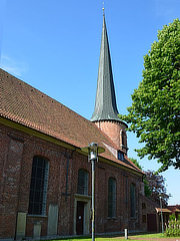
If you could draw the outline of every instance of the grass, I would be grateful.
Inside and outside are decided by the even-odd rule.
[[[144,237],[145,238],[150,240],[154,238],[159,238],[157,239],[166,238],[168,241],[168,239],[164,234],[160,233],[147,234],[147,233],[145,234],[135,234],[137,235],[132,234],[128,236],[128,240],[139,241],[141,241],[141,237],[143,241]],[[125,240],[122,235],[122,237],[97,237],[96,236],[95,241],[125,241]],[[52,240],[50,241],[80,241],[78,240],[83,241],[91,241],[91,237],[77,237],[79,238],[75,237],[77,238],[68,238]]]
[[[131,237],[145,238],[166,238],[165,234],[161,233],[150,233],[148,234],[147,232],[146,234],[142,234],[130,235],[130,237],[133,236]]]

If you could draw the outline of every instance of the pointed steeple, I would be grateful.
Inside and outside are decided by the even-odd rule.
[[[103,25],[101,43],[99,66],[97,85],[96,99],[94,112],[92,116],[91,121],[95,122],[96,121],[106,120],[110,120],[121,121],[118,117],[118,112],[116,103],[116,99],[114,86],[112,70],[110,53],[108,39],[106,25],[105,20],[105,16],[103,13]]]

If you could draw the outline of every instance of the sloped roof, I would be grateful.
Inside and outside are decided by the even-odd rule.
[[[165,213],[171,213],[171,211],[167,208],[162,208],[162,212]],[[160,213],[161,212],[161,208],[156,208],[157,213]]]
[[[168,205],[167,208],[173,212],[173,213],[178,212],[180,213],[180,205]]]
[[[101,130],[97,128],[95,124],[79,115],[62,104],[36,89],[22,81],[11,75],[4,70],[0,69],[0,116],[22,125],[67,143],[76,147],[81,148],[87,145],[92,142],[96,142],[100,145],[104,146],[106,150],[101,156],[112,161],[141,173],[142,173],[139,169],[132,164],[130,160],[125,163],[115,158],[111,152],[107,149],[103,143],[105,143],[114,148],[117,149],[115,145]]]

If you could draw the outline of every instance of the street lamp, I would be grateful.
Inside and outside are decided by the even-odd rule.
[[[162,208],[162,198],[160,194],[160,203],[161,211],[161,215],[162,229],[162,233],[164,233],[163,219]]]
[[[82,151],[86,153],[88,153],[88,161],[91,161],[92,171],[92,241],[96,240],[95,239],[94,231],[95,211],[94,205],[95,193],[94,191],[95,187],[95,161],[97,160],[98,163],[98,154],[105,152],[105,149],[102,147],[98,146],[98,144],[93,142],[92,143],[88,145],[88,147],[81,148]]]

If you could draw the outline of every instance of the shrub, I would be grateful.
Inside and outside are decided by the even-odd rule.
[[[173,220],[169,221],[169,222],[166,229],[166,236],[171,237],[176,237],[180,236],[180,220]]]
[[[169,216],[169,221],[176,220],[176,217],[174,213]]]

